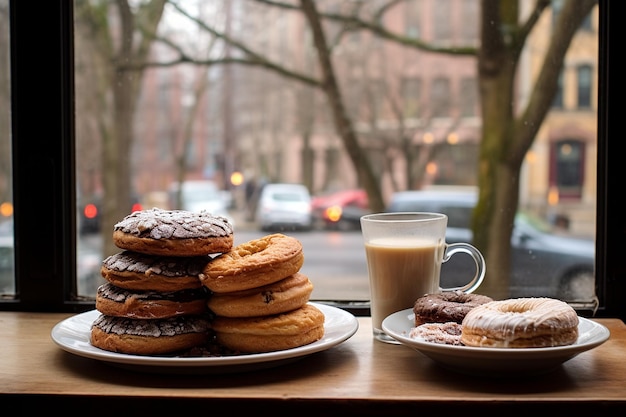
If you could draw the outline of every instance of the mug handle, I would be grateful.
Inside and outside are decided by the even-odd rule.
[[[466,293],[472,293],[480,286],[485,276],[486,266],[484,258],[480,251],[469,243],[454,243],[452,244],[447,244],[445,253],[441,263],[446,262],[456,253],[464,253],[470,255],[475,262],[476,272],[472,280],[464,286],[452,288],[442,288],[441,291],[454,291],[459,290]]]

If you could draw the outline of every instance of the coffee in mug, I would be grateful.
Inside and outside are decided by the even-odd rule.
[[[468,293],[472,292],[483,282],[485,271],[485,262],[479,251],[468,243],[445,244],[445,234],[447,223],[447,216],[439,213],[386,213],[366,215],[361,218],[361,223],[367,260],[370,286],[370,305],[374,336],[379,340],[396,344],[396,340],[388,336],[382,331],[382,321],[389,315],[398,311],[413,307],[415,300],[425,294],[459,289]],[[441,264],[458,252],[463,252],[473,257],[477,266],[474,277],[467,285],[457,288],[440,288],[440,280]]]

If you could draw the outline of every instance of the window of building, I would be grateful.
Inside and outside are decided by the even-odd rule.
[[[432,4],[433,10],[433,38],[435,42],[449,42],[452,37],[452,30],[451,9],[450,7],[452,3],[450,0],[438,0]]]
[[[467,117],[476,116],[476,111],[478,102],[477,97],[477,90],[476,79],[472,77],[465,77],[461,79],[460,89],[459,100],[460,113],[462,117]]]
[[[401,96],[403,101],[404,115],[407,118],[416,118],[420,116],[422,110],[420,105],[422,90],[422,80],[417,78],[405,78],[402,80],[401,91]]]
[[[592,67],[589,65],[582,65],[577,68],[577,107],[581,109],[588,108],[591,106],[592,87],[593,78],[592,80]]]
[[[450,116],[450,80],[446,77],[437,77],[432,80],[431,89],[431,99],[430,104],[433,117],[446,117]]]
[[[405,16],[405,32],[407,37],[415,38],[419,38],[422,34],[421,27],[421,20],[423,4],[423,0],[414,0],[407,3],[407,10]]]
[[[585,151],[584,142],[568,139],[555,142],[552,149],[551,176],[550,183],[556,186],[560,197],[566,199],[579,199],[582,194],[582,188],[584,181]]]
[[[561,72],[558,79],[557,84],[557,89],[552,103],[552,107],[555,108],[562,109],[563,107],[563,94],[564,96],[563,87],[563,82],[564,74],[565,73]]]

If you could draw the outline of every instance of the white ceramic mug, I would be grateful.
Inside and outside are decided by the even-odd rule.
[[[361,226],[367,258],[370,287],[370,304],[374,338],[385,342],[398,343],[382,331],[382,321],[389,315],[398,311],[413,307],[415,300],[425,294],[457,290],[469,293],[475,291],[483,281],[485,274],[485,262],[481,253],[469,243],[459,243],[447,244],[445,240],[447,224],[447,215],[438,213],[408,212],[404,213],[382,213],[366,215],[361,218]],[[441,265],[456,253],[465,253],[472,257],[476,265],[474,276],[465,286],[454,288],[440,288]]]

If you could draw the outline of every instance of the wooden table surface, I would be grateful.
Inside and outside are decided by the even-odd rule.
[[[0,312],[0,398],[3,406],[15,405],[25,412],[49,408],[86,407],[91,415],[111,415],[111,400],[118,410],[133,410],[134,415],[157,415],[170,407],[205,408],[217,405],[233,411],[267,411],[268,415],[288,415],[306,411],[330,414],[387,415],[414,414],[418,411],[503,411],[551,411],[573,415],[626,415],[626,326],[618,319],[596,319],[611,330],[610,339],[601,346],[577,356],[548,374],[521,378],[514,376],[502,378],[470,376],[443,369],[422,354],[402,345],[392,345],[373,341],[370,317],[358,317],[359,329],[354,336],[342,344],[282,366],[234,374],[181,375],[152,373],[123,369],[97,360],[77,356],[58,347],[51,338],[51,328],[70,315],[45,313]]]

